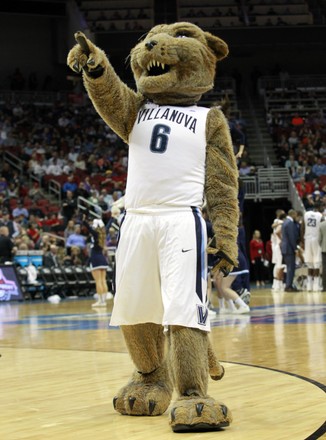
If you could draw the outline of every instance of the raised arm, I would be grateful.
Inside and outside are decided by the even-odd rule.
[[[117,135],[127,142],[139,109],[144,99],[142,95],[129,88],[117,75],[109,61],[104,51],[95,46],[82,32],[76,32],[75,37],[77,44],[70,51],[67,58],[67,63],[72,70],[83,75],[83,81],[88,94],[95,108],[104,121],[115,131]]]

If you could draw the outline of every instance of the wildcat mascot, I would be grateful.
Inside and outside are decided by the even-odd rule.
[[[236,242],[238,217],[237,186],[237,169],[227,122],[220,109],[196,106],[202,95],[213,88],[216,63],[229,53],[225,42],[193,24],[182,22],[155,26],[131,51],[131,65],[138,91],[131,89],[119,79],[105,54],[80,32],[75,33],[77,43],[68,54],[68,65],[76,72],[81,72],[86,90],[96,110],[103,119],[129,146],[128,176],[125,197],[126,214],[122,222],[116,257],[116,294],[110,325],[120,325],[135,369],[129,382],[118,391],[113,401],[114,409],[123,415],[152,416],[164,414],[170,404],[173,390],[177,393],[176,401],[171,405],[170,422],[173,431],[217,430],[228,425],[232,419],[230,411],[207,394],[209,374],[215,381],[223,376],[224,371],[216,359],[209,340],[210,323],[206,306],[207,260],[206,226],[201,214],[201,207],[205,198],[216,236],[209,252],[214,253],[216,264],[213,270],[227,275],[238,259]]]

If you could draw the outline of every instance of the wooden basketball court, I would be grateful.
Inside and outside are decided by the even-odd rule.
[[[91,307],[93,299],[69,299],[56,304],[46,302],[0,303],[1,421],[0,426],[1,440],[68,440],[72,439],[85,440],[142,440],[146,439],[169,440],[180,436],[184,439],[267,440],[312,440],[326,437],[326,293],[312,292],[286,293],[272,293],[270,289],[252,289],[251,315],[217,315],[212,321],[212,341],[226,370],[226,375],[221,382],[210,381],[208,393],[226,404],[232,411],[234,420],[231,426],[220,432],[181,434],[173,433],[168,423],[168,412],[158,417],[134,417],[122,416],[113,410],[112,400],[117,390],[127,382],[133,368],[119,330],[108,326],[112,300],[106,310],[95,311]]]

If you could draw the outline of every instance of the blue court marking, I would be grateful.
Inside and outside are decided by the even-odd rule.
[[[232,326],[245,326],[250,324],[255,325],[259,324],[263,325],[276,324],[307,324],[326,323],[326,304],[282,304],[278,305],[273,305],[252,307],[250,314],[238,315],[234,314],[218,315],[211,320],[211,327]],[[62,331],[66,330],[70,331],[97,330],[103,329],[116,330],[119,328],[109,325],[111,313],[100,312],[98,313],[83,313],[39,315],[24,316],[22,319],[13,319],[3,320],[2,325],[6,326],[19,325],[27,325],[36,328],[40,331]]]
[[[217,315],[211,321],[211,326],[213,327],[233,325],[264,324],[305,324],[326,323],[326,304],[315,304],[311,305],[307,304],[302,304],[298,305],[292,304],[281,304],[275,306],[275,305],[251,307],[250,313],[241,315],[231,314],[219,315],[217,309]]]

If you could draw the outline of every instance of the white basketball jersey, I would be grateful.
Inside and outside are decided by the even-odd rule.
[[[283,223],[283,222],[284,221],[277,218],[275,218],[272,224],[276,224],[277,226],[274,227],[271,236],[271,240],[272,246],[274,246],[279,245],[281,241],[278,235],[277,234],[279,231],[279,229]]]
[[[304,236],[305,240],[318,239],[319,230],[320,222],[322,218],[322,214],[320,212],[312,211],[306,211],[304,215],[305,228],[305,232]]]
[[[206,142],[206,123],[208,108],[193,106],[186,107],[164,106],[148,103],[140,109],[133,128],[129,137],[129,149],[128,172],[125,200],[125,207],[134,209],[150,207],[173,208],[193,206],[197,207],[202,206],[205,178]]]

